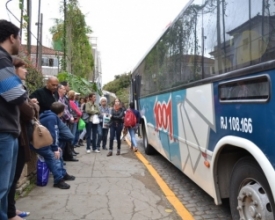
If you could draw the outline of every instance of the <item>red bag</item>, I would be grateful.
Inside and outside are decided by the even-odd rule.
[[[127,127],[134,127],[136,125],[137,121],[136,117],[132,110],[127,110],[124,118],[124,126]]]

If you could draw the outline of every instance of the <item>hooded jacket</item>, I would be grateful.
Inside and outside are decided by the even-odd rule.
[[[45,110],[40,116],[40,123],[48,129],[51,134],[51,135],[53,139],[53,143],[51,146],[52,151],[58,151],[59,143],[59,127],[61,122],[59,118],[55,113],[50,110]]]

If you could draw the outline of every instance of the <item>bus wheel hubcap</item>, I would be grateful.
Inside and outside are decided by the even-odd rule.
[[[248,183],[248,184],[241,188],[241,189],[238,196],[238,206],[237,208],[239,212],[240,216],[240,220],[247,220],[245,219],[253,220],[268,219],[272,219],[273,215],[269,199],[267,194],[264,190],[262,186],[256,182],[252,181]]]

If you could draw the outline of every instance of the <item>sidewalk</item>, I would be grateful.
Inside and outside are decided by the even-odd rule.
[[[89,220],[147,220],[152,219],[175,220],[180,219],[173,208],[165,197],[152,177],[148,172],[145,167],[136,157],[126,144],[126,142],[122,142],[122,154],[119,156],[114,155],[110,157],[106,157],[107,151],[102,151],[99,153],[86,154],[85,147],[76,148],[76,151],[80,152],[79,157],[79,162],[68,162],[66,167],[69,174],[76,176],[76,180],[66,182],[72,186],[69,190],[62,190],[53,187],[53,181],[51,176],[48,185],[44,187],[37,187],[32,190],[27,197],[19,199],[16,205],[18,209],[25,211],[30,211],[31,215],[26,219],[31,220],[51,220],[55,219],[70,220],[88,219]],[[116,146],[114,152],[116,154]]]

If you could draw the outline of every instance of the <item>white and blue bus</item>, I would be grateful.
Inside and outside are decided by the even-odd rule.
[[[132,71],[132,79],[133,99],[142,114],[142,130],[145,150],[148,155],[157,151],[184,173],[212,197],[217,205],[222,203],[222,199],[229,198],[232,217],[235,220],[244,219],[261,219],[270,220],[275,218],[275,101],[275,0],[194,0],[189,2],[174,21],[152,47],[144,57]]]

